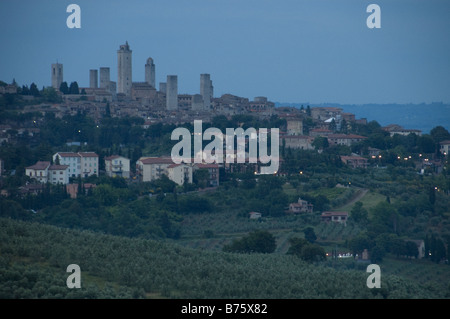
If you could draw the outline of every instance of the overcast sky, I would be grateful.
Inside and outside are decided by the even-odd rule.
[[[40,87],[51,85],[50,69],[52,63],[58,61],[63,64],[65,82],[77,81],[81,87],[89,86],[89,70],[105,66],[111,68],[111,80],[117,81],[117,49],[127,40],[133,52],[133,82],[144,82],[144,66],[148,57],[153,57],[156,67],[156,83],[165,82],[167,74],[178,74],[178,92],[192,94],[199,93],[200,73],[210,73],[216,96],[229,93],[252,99],[256,96],[267,96],[270,101],[293,102],[356,104],[371,103],[427,103],[440,101],[450,104],[450,0],[338,0],[149,0],[145,1],[83,0],[22,1],[14,0],[0,0],[0,26],[2,33],[0,44],[0,80],[11,82],[14,77],[20,85],[35,83]],[[81,7],[81,29],[70,29],[66,26],[67,6],[73,2]],[[368,29],[366,7],[373,2],[381,7],[381,29]]]

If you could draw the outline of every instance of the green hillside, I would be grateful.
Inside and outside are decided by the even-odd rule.
[[[367,274],[364,265],[354,270],[338,270],[322,265],[308,264],[293,256],[282,254],[238,254],[194,249],[159,241],[143,239],[133,239],[85,231],[72,230],[46,225],[0,218],[0,298],[265,298],[443,298],[447,292],[435,289],[429,285],[422,286],[393,275],[382,276],[381,289],[369,289],[366,285]],[[70,289],[66,287],[66,280],[69,275],[66,271],[68,264],[78,264],[81,269],[81,289]]]

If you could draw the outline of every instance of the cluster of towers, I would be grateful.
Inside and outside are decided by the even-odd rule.
[[[121,94],[125,96],[131,97],[133,88],[132,73],[132,51],[127,41],[125,44],[121,45],[117,51],[117,83],[110,80],[110,67],[100,67],[100,72],[96,69],[89,70],[89,89],[103,89],[113,94]],[[213,86],[210,78],[210,74],[200,74],[200,94],[192,95],[192,105],[193,109],[202,109],[206,110],[210,108],[213,96]],[[178,110],[178,75],[167,75],[167,81],[159,83],[159,91],[166,95],[166,110]],[[155,76],[155,65],[153,60],[150,56],[145,63],[145,84],[149,85],[152,89],[156,89]],[[62,64],[56,63],[52,65],[52,87],[59,89],[63,79],[63,68]]]

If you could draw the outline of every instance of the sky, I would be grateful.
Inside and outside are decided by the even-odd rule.
[[[14,78],[19,85],[29,85],[33,82],[40,87],[51,85],[51,64],[57,61],[63,64],[65,82],[77,81],[80,87],[89,87],[89,69],[111,67],[111,81],[117,81],[117,49],[128,40],[132,52],[133,82],[143,82],[146,59],[152,57],[156,66],[156,83],[165,82],[167,75],[178,75],[178,93],[194,94],[200,93],[200,73],[209,73],[213,82],[215,98],[228,93],[252,99],[257,96],[265,96],[273,102],[363,104],[450,102],[450,0],[236,0],[127,0],[68,0],[0,0],[0,28],[2,32],[0,44],[0,80],[10,83]],[[81,28],[68,28],[66,24],[68,4],[79,4],[81,11]],[[366,21],[370,14],[366,10],[370,3],[378,4],[381,10],[381,28],[368,28]]]

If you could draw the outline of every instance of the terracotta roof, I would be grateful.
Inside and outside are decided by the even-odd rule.
[[[117,155],[112,155],[108,157],[105,157],[105,160],[111,160],[119,158],[129,159],[123,156]]]
[[[60,152],[56,153],[60,155],[58,156],[65,157],[79,157],[81,156],[77,153],[71,152]]]
[[[50,165],[51,163],[48,161],[38,161],[37,163],[31,166],[27,167],[27,169],[42,170],[43,170],[47,169]]]
[[[145,165],[146,164],[175,164],[170,157],[146,157],[139,160]]]
[[[83,157],[98,157],[98,155],[94,152],[79,152],[78,154]]]

